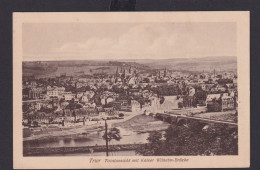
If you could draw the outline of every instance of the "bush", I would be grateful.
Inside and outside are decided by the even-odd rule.
[[[31,132],[29,128],[24,128],[23,131],[23,137],[30,137],[31,136]]]
[[[208,129],[205,131],[202,130],[205,124],[197,121],[187,121],[188,126],[183,126],[171,125],[165,132],[164,136],[165,140],[162,140],[162,134],[159,132],[150,132],[148,139],[148,143],[141,147],[136,150],[136,153],[141,155],[148,156],[157,156],[190,155],[238,155],[238,145],[237,128],[231,128],[226,125],[218,124],[210,125]]]
[[[124,117],[124,115],[125,114],[121,113],[117,116],[122,117]]]

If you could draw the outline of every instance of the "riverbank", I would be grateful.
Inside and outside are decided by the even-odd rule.
[[[64,147],[46,148],[47,147],[42,148],[36,147],[38,148],[24,148],[23,153],[24,156],[49,156],[57,154],[70,154],[83,153],[106,152],[106,147],[105,145],[101,145],[99,146],[93,146],[75,147]],[[142,146],[145,144],[128,144],[126,145],[109,145],[109,152],[128,151],[133,151],[137,149],[137,148]]]
[[[23,141],[29,141],[33,140],[44,139],[52,137],[66,137],[84,134],[87,134],[95,132],[99,132],[104,130],[105,121],[101,120],[103,121],[86,121],[85,125],[82,125],[82,123],[77,123],[70,125],[72,126],[67,126],[63,127],[62,125],[53,125],[42,127],[40,127],[34,128],[30,130],[31,136],[23,138]],[[134,117],[141,114],[140,113],[124,112],[124,119],[108,120],[107,122],[110,127],[117,123],[121,123],[133,118]]]

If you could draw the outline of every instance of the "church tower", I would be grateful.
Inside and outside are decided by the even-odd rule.
[[[132,73],[131,66],[130,66],[129,70],[129,74],[131,74]]]
[[[118,67],[117,67],[115,75],[115,77],[118,77]]]
[[[121,77],[122,78],[124,79],[126,75],[125,74],[125,70],[126,69],[122,70]]]
[[[164,73],[164,77],[166,77],[166,73],[167,73],[166,67],[165,66]]]

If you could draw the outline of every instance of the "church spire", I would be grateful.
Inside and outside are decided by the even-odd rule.
[[[118,77],[118,67],[117,67],[115,76]]]
[[[129,69],[129,74],[131,74],[131,65]]]
[[[165,66],[164,73],[164,77],[166,77],[166,72],[167,74],[166,68]]]

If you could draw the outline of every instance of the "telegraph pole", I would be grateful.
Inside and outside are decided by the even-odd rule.
[[[107,128],[107,123],[105,119],[105,132],[106,146],[106,156],[108,156],[108,141]]]

